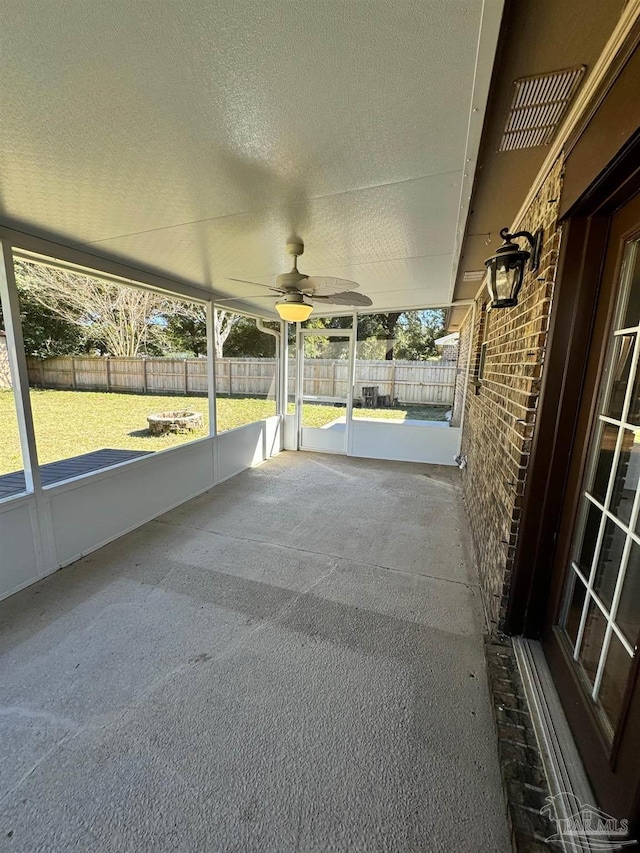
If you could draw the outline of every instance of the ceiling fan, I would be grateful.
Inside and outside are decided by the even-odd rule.
[[[301,322],[307,319],[313,311],[314,303],[364,307],[372,305],[372,300],[363,294],[353,292],[360,286],[357,282],[331,277],[306,275],[297,269],[297,259],[304,253],[304,245],[302,241],[287,242],[287,252],[295,258],[292,271],[277,276],[274,288],[257,282],[231,278],[227,280],[265,287],[274,293],[281,294],[282,298],[276,302],[275,307],[281,319],[291,322]],[[239,300],[250,298],[273,298],[272,295],[254,297],[241,297],[217,300],[221,302]]]

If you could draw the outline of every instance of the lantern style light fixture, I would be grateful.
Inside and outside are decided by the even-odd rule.
[[[538,270],[544,231],[540,229],[533,235],[527,231],[521,231],[511,234],[506,227],[499,232],[504,242],[493,256],[484,261],[489,274],[488,287],[492,308],[505,308],[517,305],[518,295],[522,286],[526,264],[529,259],[529,269],[533,271]],[[531,251],[521,248],[519,244],[513,241],[519,238],[525,238],[531,246]]]
[[[302,322],[308,319],[313,310],[313,305],[306,302],[302,293],[298,292],[286,293],[283,299],[277,302],[275,306],[278,313],[281,319],[288,322]]]

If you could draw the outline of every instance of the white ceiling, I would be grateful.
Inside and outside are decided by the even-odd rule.
[[[1,218],[4,224],[168,275],[220,293],[249,296],[260,289],[228,282],[227,276],[267,283],[291,265],[284,246],[290,234],[299,233],[307,247],[299,266],[306,272],[356,279],[378,310],[449,303],[480,137],[503,0],[216,0],[158,4],[152,0],[60,3],[24,0],[13,7],[10,25],[0,28],[0,120]],[[247,302],[267,311],[271,301]]]

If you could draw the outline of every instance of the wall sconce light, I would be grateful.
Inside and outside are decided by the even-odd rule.
[[[505,308],[517,305],[518,295],[523,283],[526,261],[530,261],[529,265],[530,271],[538,270],[544,233],[541,228],[533,235],[527,231],[522,231],[511,234],[506,227],[499,232],[504,242],[499,248],[494,255],[485,261],[489,274],[488,288],[493,308]],[[531,251],[523,249],[513,241],[519,238],[525,238],[531,246]]]

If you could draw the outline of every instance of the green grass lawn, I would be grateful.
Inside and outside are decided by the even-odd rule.
[[[206,397],[179,397],[92,392],[41,390],[31,389],[31,399],[36,431],[39,460],[43,464],[106,448],[156,451],[165,449],[208,434],[208,410]],[[275,401],[262,398],[232,398],[220,397],[217,401],[218,430],[225,431],[275,414]],[[20,470],[22,466],[14,402],[12,392],[1,390],[0,398],[0,474]],[[147,432],[147,415],[157,412],[181,409],[192,408],[203,413],[205,422],[203,430],[185,435],[150,436]],[[443,419],[447,407],[420,406],[394,409],[367,409],[353,411],[356,417]],[[343,414],[345,410],[323,405],[305,405],[305,426],[322,426]]]
[[[405,420],[409,419],[416,420],[445,421],[445,413],[451,409],[451,405],[444,406],[432,405],[415,405],[407,404],[404,406],[400,406],[393,408],[373,409],[365,408],[354,408],[353,413],[354,418],[373,418],[397,420]]]
[[[382,408],[378,409],[366,408],[353,408],[353,418],[370,418],[401,421],[409,419],[437,421],[445,421],[445,414],[452,407],[448,406],[424,405],[408,405],[391,408]],[[325,404],[303,404],[303,427],[321,427],[346,414],[346,406],[335,406],[329,403]],[[295,405],[289,402],[287,411],[291,414],[295,413]]]
[[[42,464],[105,448],[157,451],[208,435],[208,405],[206,397],[180,397],[92,392],[83,392],[31,389],[31,397],[39,459]],[[220,430],[226,430],[275,414],[275,401],[262,399],[232,399],[218,398],[218,421]],[[1,391],[0,396],[0,423],[3,429],[0,449],[0,474],[22,469],[13,396],[11,392]],[[182,409],[186,406],[204,414],[204,426],[202,430],[186,434],[169,434],[162,436],[150,436],[147,432],[147,415],[157,412]]]

